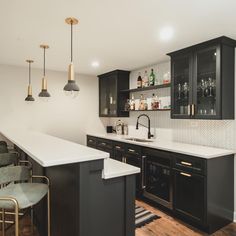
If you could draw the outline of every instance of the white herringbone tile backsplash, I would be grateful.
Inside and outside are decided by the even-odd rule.
[[[192,144],[196,144],[236,150],[236,120],[225,120],[221,121],[207,120],[182,120],[170,119],[170,112],[168,111],[160,112],[156,111],[154,112],[147,112],[151,119],[151,123],[152,131],[157,139],[161,138],[165,139],[169,139],[174,141],[188,143]],[[136,82],[139,70],[143,74],[146,69],[150,73],[151,68],[154,68],[154,72],[158,70],[158,77],[162,77],[164,73],[168,72],[170,69],[170,62],[165,62],[167,63],[163,63],[131,72],[130,77],[130,88],[136,88]],[[137,131],[135,128],[137,116],[140,114],[146,112],[130,112],[130,118],[124,118],[123,120],[128,123],[129,127],[129,133],[130,135],[146,137],[147,135],[147,128],[141,128]],[[159,96],[170,96],[170,88],[165,88],[157,91]],[[113,125],[117,119],[113,118],[109,120],[109,124]],[[153,91],[143,93],[148,97],[151,97]],[[138,97],[141,95],[137,93],[135,96]],[[144,119],[143,122],[147,122]]]

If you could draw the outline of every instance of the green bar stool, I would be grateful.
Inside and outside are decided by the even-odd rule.
[[[27,166],[9,166],[0,168],[0,184],[7,184],[6,186],[0,189],[0,208],[4,209],[2,219],[3,223],[2,234],[4,236],[5,234],[4,219],[5,221],[5,210],[13,210],[15,218],[15,236],[19,236],[19,211],[32,207],[38,203],[47,195],[47,200],[48,230],[48,236],[50,236],[50,202],[49,179],[45,176],[38,176],[32,175],[31,169]],[[37,178],[46,180],[47,184],[41,183],[34,183],[30,182],[31,180]]]
[[[7,153],[8,151],[7,143],[4,141],[0,141],[0,153]]]

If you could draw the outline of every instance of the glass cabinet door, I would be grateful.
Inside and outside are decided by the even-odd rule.
[[[104,78],[99,80],[99,94],[100,112],[99,110],[100,116],[108,116],[109,114],[109,82],[108,84],[109,79],[108,78]]]
[[[219,96],[220,98],[219,89],[219,81],[220,59],[220,48],[216,47],[211,47],[201,50],[197,51],[195,54],[195,64],[194,66],[195,70],[194,77],[194,81],[193,102],[194,106],[193,110],[195,118],[210,118],[215,117],[219,115]]]
[[[109,116],[116,116],[117,114],[117,81],[116,77],[111,76],[109,79],[109,83],[108,87],[109,86],[108,99],[109,101],[108,100],[109,106]]]
[[[172,69],[171,67],[172,73],[172,111],[171,113],[172,117],[177,118],[189,118],[190,116],[190,107],[192,95],[191,73],[192,73],[191,68],[191,61],[192,59],[191,54],[187,54],[179,57],[172,58]]]

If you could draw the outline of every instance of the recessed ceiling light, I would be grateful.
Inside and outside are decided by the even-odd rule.
[[[169,27],[165,27],[161,29],[160,34],[160,38],[162,41],[166,41],[170,40],[173,36],[174,32],[173,28]]]
[[[91,63],[92,67],[96,68],[100,66],[98,65],[100,65],[98,61],[94,61]]]

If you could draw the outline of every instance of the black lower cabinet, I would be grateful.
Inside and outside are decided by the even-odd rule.
[[[234,211],[234,155],[222,156],[208,159],[192,156],[135,145],[124,142],[118,142],[105,139],[107,144],[102,145],[104,149],[111,153],[111,157],[115,159],[140,168],[142,172],[136,176],[136,197],[150,200],[171,211],[174,215],[188,223],[208,233],[213,233],[233,221]],[[93,136],[87,136],[87,144],[101,150],[101,145],[98,145],[100,139]],[[94,146],[95,142],[97,146]]]
[[[124,162],[124,156],[125,152],[124,145],[125,144],[121,143],[116,142],[115,144],[114,142],[113,149],[113,159],[118,160],[116,161]]]
[[[205,178],[201,176],[194,174],[187,173],[179,171],[175,170],[177,171],[174,171],[174,187],[175,185],[174,194],[174,208],[176,212],[182,215],[187,217],[187,218],[200,224],[203,224],[205,219],[204,218],[204,209],[206,209],[205,200]]]

